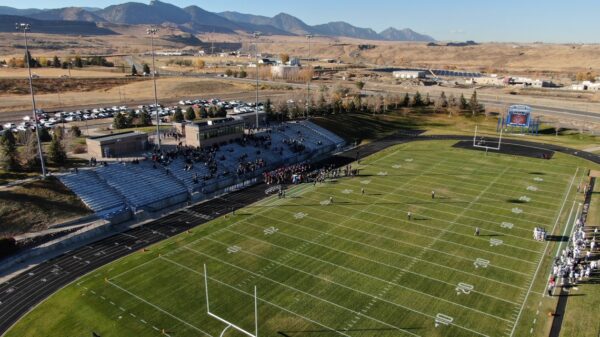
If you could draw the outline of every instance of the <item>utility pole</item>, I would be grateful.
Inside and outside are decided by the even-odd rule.
[[[255,32],[253,35],[255,39],[255,44],[254,42],[255,48],[256,70],[256,99],[255,106],[256,126],[255,124],[257,131],[259,128],[259,113],[258,109],[259,91],[259,73],[258,52],[258,40],[261,34],[260,32]]]
[[[27,31],[31,30],[31,25],[27,23],[16,23],[16,29],[23,32],[24,36],[26,53],[25,54],[26,61],[28,70],[28,74],[31,97],[32,100],[33,116],[35,124],[35,127],[38,146],[38,153],[40,161],[42,173],[42,177],[45,179],[47,175],[43,156],[42,147],[40,136],[40,125],[39,121],[37,117],[37,113],[35,97],[33,89],[32,81],[31,66],[31,57],[28,50],[28,46]]]
[[[307,83],[307,93],[306,102],[305,119],[309,119],[310,105],[310,86],[312,78],[312,74],[310,70],[309,64],[311,56],[311,40],[314,36],[311,34],[307,34],[306,37],[308,41],[308,52],[307,67],[308,73],[307,71],[308,76]]]
[[[154,90],[155,105],[156,119],[157,126],[156,127],[156,132],[158,151],[161,147],[160,132],[160,118],[159,114],[157,93],[156,78],[155,56],[154,47],[154,36],[158,33],[159,29],[154,27],[147,29],[147,34],[151,36],[151,40],[152,60],[153,74],[152,74]]]

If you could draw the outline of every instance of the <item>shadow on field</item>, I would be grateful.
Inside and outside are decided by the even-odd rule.
[[[529,172],[530,175],[545,175],[545,173],[543,172]]]
[[[526,203],[525,201],[517,199],[507,199],[507,202],[518,204],[522,204]]]
[[[375,333],[385,331],[394,331],[398,329],[386,328],[370,328],[368,329],[359,329],[337,330],[308,330],[286,331],[278,331],[278,334],[285,337],[289,337],[298,336],[304,334],[317,334],[321,333],[326,334],[331,334],[331,332],[345,332],[343,333],[352,332],[370,332]],[[410,330],[418,330],[422,328],[401,328],[399,329],[407,331]]]

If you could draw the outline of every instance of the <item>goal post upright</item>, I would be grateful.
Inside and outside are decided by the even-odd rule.
[[[497,140],[497,144],[495,147],[484,145],[478,144],[477,138],[478,136],[478,124],[475,125],[475,130],[473,140],[473,147],[485,149],[487,154],[487,150],[492,150],[499,151],[501,148],[502,139],[503,135],[503,128],[500,129],[500,134]]]
[[[222,332],[220,336],[223,336],[226,330],[233,328],[246,335],[250,337],[258,337],[258,313],[257,306],[258,308],[257,288],[258,287],[254,286],[254,316],[255,330],[254,334],[226,320],[211,312],[210,313],[208,283],[208,277],[206,264],[204,264],[204,273],[205,293],[206,299],[207,313],[210,317],[214,318],[227,325]]]

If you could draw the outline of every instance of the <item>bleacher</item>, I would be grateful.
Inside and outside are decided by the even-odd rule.
[[[237,142],[221,145],[216,154],[217,170],[215,175],[210,175],[210,171],[204,162],[195,162],[191,167],[187,166],[184,157],[178,156],[164,165],[155,165],[149,160],[141,161],[137,164],[129,163],[113,163],[62,176],[61,181],[78,195],[97,214],[110,218],[111,212],[120,211],[156,211],[177,205],[190,200],[200,200],[227,187],[259,176],[264,172],[282,166],[309,160],[318,156],[336,151],[344,145],[344,141],[335,134],[308,121],[301,121],[279,124],[274,126],[263,135],[271,137],[270,146],[249,141],[243,145]],[[237,171],[241,157],[244,162],[254,162],[258,159],[262,159],[266,166],[238,175]],[[304,145],[304,150],[292,149],[290,143],[300,144]]]
[[[58,176],[62,183],[79,196],[82,201],[101,218],[110,219],[117,215],[130,212],[123,196],[118,191],[103,182],[94,170],[79,170],[80,173]]]

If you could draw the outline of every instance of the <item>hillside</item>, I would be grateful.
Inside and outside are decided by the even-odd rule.
[[[99,27],[93,22],[76,21],[56,20],[39,20],[28,17],[9,15],[0,15],[0,33],[15,33],[15,22],[22,22],[29,23],[35,27],[35,33],[38,33],[72,35],[114,35],[116,33],[108,29]]]

